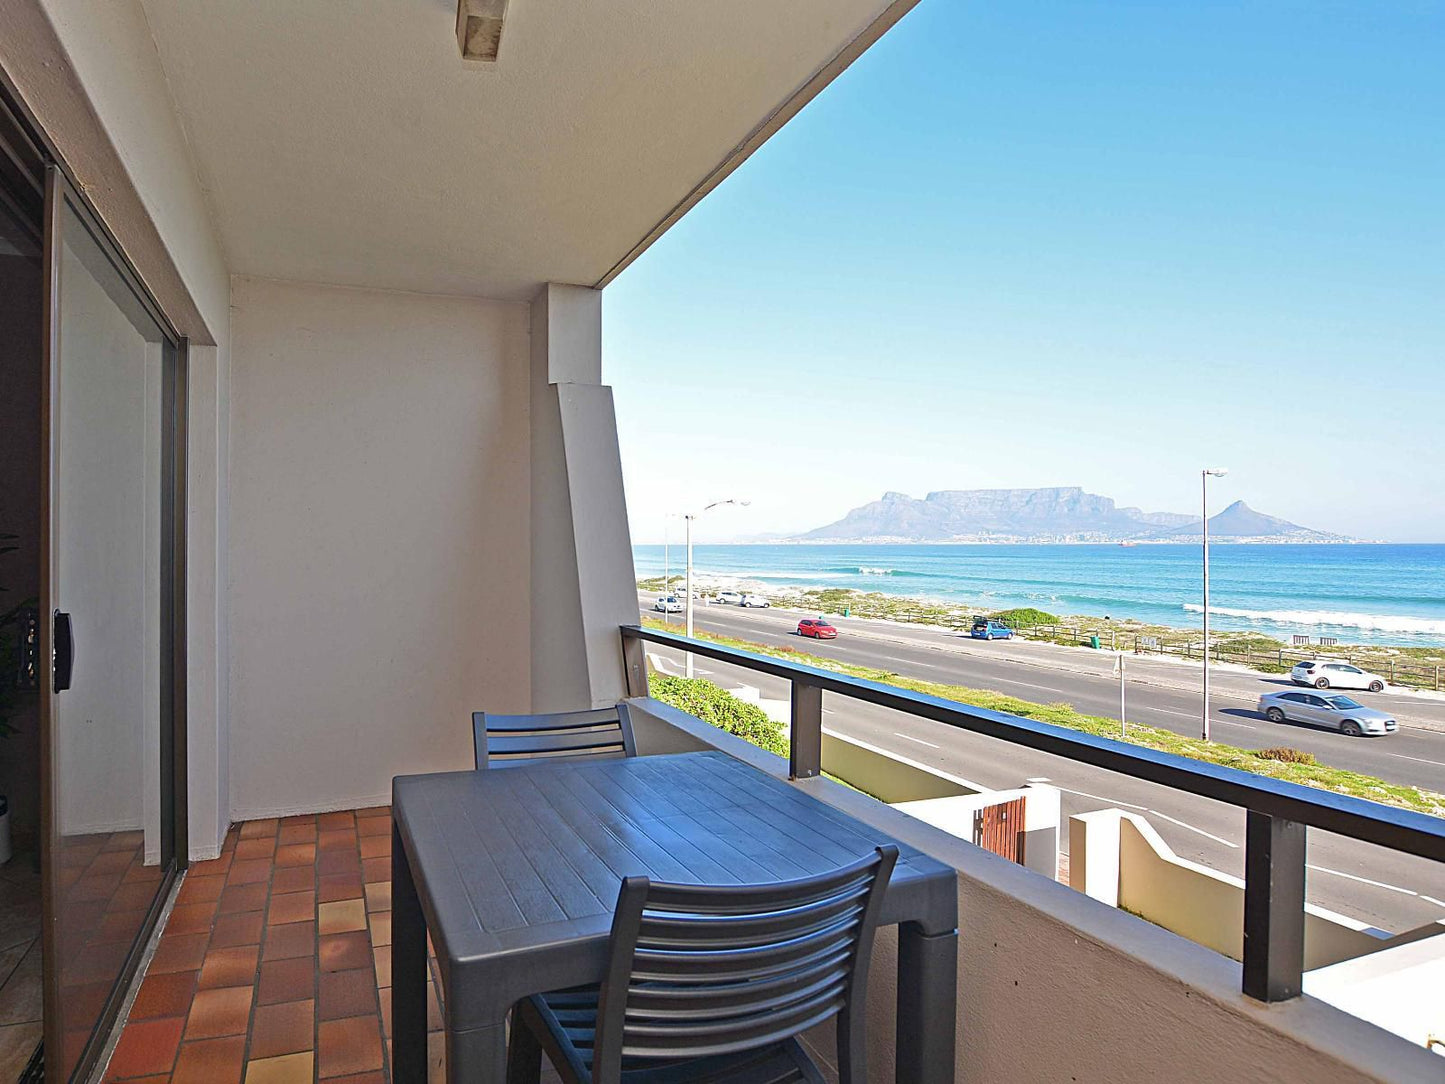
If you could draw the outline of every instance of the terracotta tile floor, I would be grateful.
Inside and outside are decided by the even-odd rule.
[[[19,1078],[39,1042],[42,1026],[40,920],[40,877],[29,854],[18,854],[0,868],[0,1081],[13,1081]]]
[[[390,1079],[390,809],[377,808],[249,822],[232,827],[219,860],[192,864],[105,1076],[105,1080],[179,1084],[292,1084],[322,1080],[339,1084],[386,1084]],[[441,1019],[435,984],[429,984],[429,1024],[433,1079],[442,1080]]]

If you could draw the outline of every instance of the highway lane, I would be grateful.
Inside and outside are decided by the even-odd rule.
[[[1063,650],[1048,645],[983,642],[931,630],[905,629],[879,622],[839,622],[840,637],[830,642],[797,637],[797,611],[698,605],[693,616],[696,628],[778,646],[788,646],[840,661],[888,670],[920,679],[984,688],[1037,703],[1065,702],[1084,712],[1114,719],[1119,717],[1118,680],[1111,676],[1112,656]],[[1259,693],[1291,687],[1283,677],[1233,671],[1214,672],[1211,723],[1213,739],[1249,749],[1286,745],[1312,753],[1323,763],[1365,773],[1392,782],[1445,791],[1445,733],[1415,728],[1402,721],[1402,730],[1388,737],[1350,739],[1338,733],[1292,723],[1272,724],[1254,711]],[[1199,735],[1199,668],[1126,655],[1126,712],[1130,720],[1191,736]],[[1402,696],[1392,698],[1351,693],[1363,702],[1414,700],[1410,707],[1417,712],[1445,709],[1445,704]],[[1154,678],[1162,665],[1168,685]]]
[[[1104,808],[1121,808],[1145,815],[1179,856],[1235,876],[1243,876],[1244,813],[1233,807],[892,711],[830,695],[825,696],[825,725],[830,729],[993,789],[1013,788],[1027,781],[1046,781],[1062,790],[1064,816]],[[1445,871],[1438,865],[1314,830],[1310,834],[1308,897],[1311,902],[1395,933],[1445,918]],[[731,689],[745,685],[760,689],[764,697],[787,700],[787,682],[709,660],[697,659],[698,674]],[[682,673],[682,655],[668,650],[656,651],[664,672]],[[1067,851],[1066,823],[1060,841]]]

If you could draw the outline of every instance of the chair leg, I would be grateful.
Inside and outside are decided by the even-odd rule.
[[[507,1056],[507,1084],[539,1084],[541,1075],[542,1047],[533,1031],[522,1018],[522,1006],[518,1005],[511,1014]]]

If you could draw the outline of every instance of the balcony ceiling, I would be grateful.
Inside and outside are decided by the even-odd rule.
[[[142,0],[232,272],[298,280],[521,300],[546,280],[598,285],[750,149],[739,150],[777,111],[812,95],[831,75],[830,62],[896,19],[913,0],[734,0],[728,3],[643,0],[511,0],[497,63],[463,62],[455,36],[455,0],[374,0],[343,2]]]

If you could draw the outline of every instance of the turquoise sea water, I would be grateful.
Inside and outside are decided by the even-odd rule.
[[[1198,545],[699,545],[694,548],[694,570],[712,577],[777,587],[840,587],[942,601],[984,611],[1032,605],[1056,613],[1130,618],[1180,627],[1197,626],[1200,621],[1201,563]],[[1256,631],[1288,640],[1292,634],[1336,636],[1343,641],[1445,646],[1445,545],[1260,545],[1218,544],[1211,546],[1211,626]],[[663,545],[634,547],[637,576],[660,576],[665,565]],[[682,571],[682,547],[674,545],[668,555],[673,571]]]

